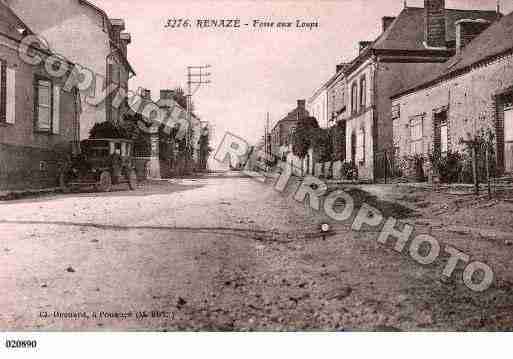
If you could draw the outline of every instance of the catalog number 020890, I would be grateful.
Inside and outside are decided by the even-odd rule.
[[[37,341],[35,340],[6,340],[5,344],[6,348],[11,349],[33,349],[37,348]]]

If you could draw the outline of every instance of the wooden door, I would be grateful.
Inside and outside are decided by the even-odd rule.
[[[504,160],[505,170],[508,174],[513,172],[513,108],[509,108],[504,111]]]

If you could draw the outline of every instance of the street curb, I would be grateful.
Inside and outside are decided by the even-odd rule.
[[[492,229],[484,229],[475,227],[459,226],[450,226],[446,229],[451,232],[460,234],[469,235],[479,236],[485,238],[496,240],[509,241],[513,241],[513,233],[509,232],[503,232]]]
[[[56,193],[60,191],[60,188],[54,188],[36,189],[28,190],[4,191],[0,191],[0,201],[8,201],[17,200],[30,197],[35,197],[43,195]]]

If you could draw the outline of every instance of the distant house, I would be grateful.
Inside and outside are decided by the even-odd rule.
[[[206,163],[202,163],[202,154],[201,137],[204,133],[212,130],[208,122],[202,121],[193,113],[191,113],[189,121],[187,136],[184,137],[184,141],[177,141],[172,134],[166,138],[159,138],[159,148],[160,170],[163,177],[171,177],[175,175],[180,175],[198,169],[206,169]],[[174,90],[162,89],[160,92],[160,98],[156,103],[160,109],[167,113],[166,118],[170,118],[171,112],[181,112],[186,119],[186,109],[182,108],[174,99]],[[191,150],[190,159],[183,155],[185,149],[180,146],[189,145]]]
[[[482,129],[491,129],[496,135],[496,160],[500,172],[513,173],[513,12],[492,24],[482,20],[463,19],[457,22],[457,54],[422,81],[406,86],[392,97],[392,107],[394,143],[401,156],[423,155],[425,158],[430,151],[443,155],[450,151],[462,151],[461,139],[465,140],[473,138]]]
[[[346,160],[357,164],[360,178],[373,180],[384,176],[384,151],[393,151],[393,135],[391,110],[391,96],[412,81],[420,81],[455,54],[456,48],[456,24],[458,20],[467,19],[471,20],[482,19],[493,23],[500,15],[495,11],[445,9],[445,0],[424,0],[425,8],[405,7],[397,17],[384,17],[382,21],[382,33],[374,42],[360,41],[359,46],[359,54],[344,70],[347,98],[347,109],[340,120],[346,122]]]
[[[89,132],[95,123],[107,121],[119,122],[123,119],[123,115],[127,110],[125,105],[113,108],[112,103],[119,90],[128,92],[128,81],[131,75],[136,75],[127,58],[127,47],[131,40],[130,34],[124,33],[125,27],[124,21],[120,19],[110,19],[104,11],[87,0],[48,0],[42,1],[4,0],[36,34],[46,40],[52,50],[69,60],[85,68],[86,77],[92,75],[92,84],[81,90],[83,111],[81,122],[80,139],[89,138]],[[118,84],[116,90],[103,101],[103,89],[114,83]]]
[[[33,34],[30,29],[8,6],[0,2],[0,84],[0,189],[18,189],[52,187],[57,187],[60,168],[67,157],[77,150],[80,130],[80,96],[77,90],[63,91],[64,81],[50,76],[43,63],[52,53],[32,48],[29,56],[37,55],[44,61],[39,65],[31,65],[23,61],[19,54],[20,43],[25,35]]]
[[[309,113],[306,108],[306,100],[297,100],[297,107],[286,115],[286,116],[276,123],[270,133],[271,135],[271,151],[274,156],[281,156],[284,152],[288,151],[288,147],[290,143],[290,138],[291,132],[295,129],[297,122],[299,118],[308,117]]]
[[[294,169],[294,173],[302,176],[301,168],[312,171],[311,167],[313,166],[313,155],[311,149],[306,159],[301,160],[292,153],[292,145],[291,141],[292,135],[297,126],[298,120],[311,116],[306,108],[306,100],[298,100],[296,108],[290,112],[286,116],[276,123],[270,133],[271,141],[271,151],[274,158],[287,163]],[[302,161],[306,162],[307,164],[302,163]]]

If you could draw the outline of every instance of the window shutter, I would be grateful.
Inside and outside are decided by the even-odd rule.
[[[6,122],[11,124],[15,124],[15,112],[16,90],[16,71],[8,67],[6,70]]]
[[[59,134],[60,132],[60,90],[61,90],[59,86],[54,86],[53,89],[53,108],[52,129],[52,133],[55,134]]]

